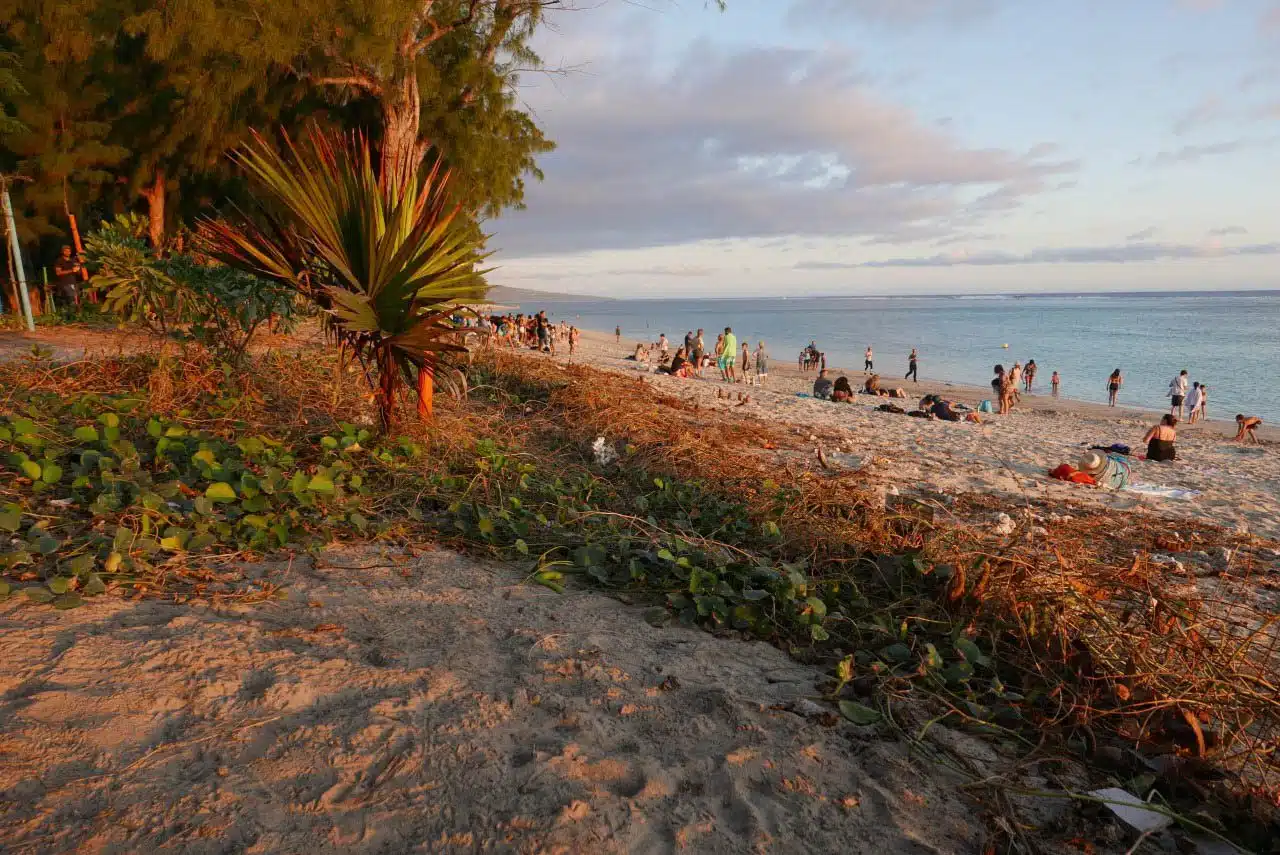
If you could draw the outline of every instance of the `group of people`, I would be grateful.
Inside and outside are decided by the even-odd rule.
[[[1169,383],[1169,394],[1171,401],[1170,415],[1180,420],[1186,417],[1189,423],[1193,424],[1206,417],[1208,386],[1197,381],[1188,389],[1188,371],[1183,370]]]
[[[558,343],[565,345],[571,356],[575,354],[580,338],[580,330],[562,320],[558,325],[549,320],[544,310],[532,315],[492,315],[481,318],[480,327],[489,333],[489,342],[495,346],[506,346],[512,349],[524,347],[555,355]]]
[[[753,355],[748,342],[739,342],[731,327],[726,327],[718,336],[712,348],[706,347],[704,330],[688,331],[682,343],[672,356],[670,343],[664,332],[652,347],[640,343],[629,358],[645,364],[656,363],[658,372],[681,377],[702,377],[704,371],[715,368],[723,381],[733,383],[747,383],[763,385],[768,376],[769,359],[764,342],[760,341]],[[615,332],[620,341],[621,331],[619,327]]]
[[[1031,358],[1024,367],[1019,361],[1015,361],[1012,367],[1006,370],[1002,363],[994,366],[994,376],[991,382],[991,386],[998,403],[997,412],[1001,414],[1008,414],[1021,399],[1020,386],[1027,392],[1031,393],[1038,370],[1035,360]],[[1054,371],[1051,377],[1052,395],[1057,396],[1060,390],[1061,378],[1058,372]]]

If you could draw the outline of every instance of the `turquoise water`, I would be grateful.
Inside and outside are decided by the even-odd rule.
[[[709,345],[726,325],[753,346],[763,339],[773,360],[794,362],[800,349],[814,339],[832,364],[860,371],[866,346],[874,346],[876,371],[887,377],[903,377],[911,348],[920,350],[920,377],[985,386],[994,364],[1035,359],[1040,369],[1034,391],[1048,393],[1051,372],[1060,371],[1063,397],[1105,403],[1107,375],[1118,366],[1125,376],[1120,404],[1148,408],[1166,408],[1168,382],[1182,369],[1210,387],[1209,416],[1232,418],[1238,411],[1280,422],[1280,292],[874,298],[854,297],[711,300],[550,300],[520,306],[524,312],[546,309],[556,321],[564,319],[585,329],[611,332],[619,324],[626,338],[651,341],[664,332],[675,346],[689,329],[705,328]]]

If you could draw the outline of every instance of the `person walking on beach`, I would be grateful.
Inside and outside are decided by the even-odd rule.
[[[756,379],[762,388],[768,375],[768,358],[763,341],[760,341],[757,349],[755,358],[756,362]]]
[[[1058,371],[1054,371],[1051,377],[1052,394],[1055,398],[1059,395],[1060,381],[1060,376]]]
[[[1260,417],[1238,414],[1236,417],[1236,422],[1238,426],[1238,432],[1233,441],[1244,443],[1249,442],[1257,445],[1259,441],[1255,434],[1256,428],[1264,422]]]
[[[909,378],[918,383],[918,353],[916,348],[913,348],[909,356],[909,366],[907,374],[904,376],[904,380]]]
[[[1117,401],[1118,393],[1123,384],[1123,377],[1120,369],[1116,368],[1109,377],[1108,386],[1108,392],[1109,396],[1108,401],[1109,406],[1113,408],[1117,406]]]
[[[1024,371],[1024,381],[1025,391],[1031,393],[1037,368],[1034,358],[1026,364]]]
[[[868,345],[865,352],[864,359],[864,372],[873,372],[873,351],[872,346]]]
[[[737,339],[730,327],[726,327],[723,338],[723,369],[726,382],[732,383],[737,382],[736,370],[737,350]]]
[[[580,333],[576,326],[571,326],[569,332],[568,341],[569,354],[571,358],[575,354],[577,345],[580,337]]]
[[[1169,383],[1169,392],[1171,400],[1171,407],[1170,414],[1181,420],[1184,415],[1184,403],[1188,390],[1188,373],[1185,369]]]

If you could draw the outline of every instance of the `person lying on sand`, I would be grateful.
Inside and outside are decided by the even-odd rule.
[[[813,397],[824,400],[830,398],[834,387],[833,383],[827,376],[827,371],[823,368],[819,373],[818,378],[814,381],[813,390]]]
[[[846,376],[841,376],[835,382],[832,393],[832,400],[838,402],[847,402],[853,399],[854,393]]]
[[[1255,444],[1259,442],[1255,434],[1256,428],[1264,422],[1262,418],[1254,416],[1246,416],[1239,413],[1236,417],[1236,422],[1238,426],[1238,432],[1233,441],[1244,443],[1247,442]]]
[[[1174,415],[1166,414],[1158,425],[1151,428],[1143,437],[1143,442],[1147,444],[1146,459],[1154,461],[1172,461],[1176,459],[1175,443],[1176,439],[1176,427],[1178,420]]]

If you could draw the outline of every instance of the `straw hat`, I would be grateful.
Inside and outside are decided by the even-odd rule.
[[[1083,454],[1078,463],[1077,468],[1080,471],[1090,475],[1096,475],[1102,472],[1106,465],[1106,458],[1102,455],[1096,452],[1091,451]]]

